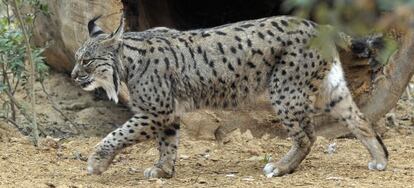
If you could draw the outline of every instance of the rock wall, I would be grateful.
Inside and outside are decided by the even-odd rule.
[[[105,19],[100,19],[98,23],[105,31],[111,31],[115,29],[119,22],[119,17],[122,7],[122,3],[118,0],[90,0],[86,1],[82,0],[43,0],[42,2],[48,4],[50,13],[50,16],[40,15],[36,18],[35,23],[34,41],[36,45],[44,46],[46,43],[49,47],[45,51],[44,55],[46,56],[47,63],[56,70],[66,72],[70,72],[74,64],[74,54],[76,50],[88,35],[86,23],[92,18],[98,15],[103,15]]]
[[[62,72],[70,72],[74,64],[74,54],[76,50],[88,35],[86,24],[89,20],[98,15],[104,15],[97,23],[105,30],[109,32],[114,30],[118,26],[121,10],[124,6],[127,11],[127,23],[130,30],[142,30],[156,26],[160,26],[183,27],[183,21],[186,19],[179,19],[177,15],[179,11],[173,11],[178,8],[173,6],[175,1],[151,0],[152,1],[144,0],[140,1],[130,0],[90,0],[86,1],[80,0],[41,0],[49,5],[50,16],[40,15],[36,18],[34,40],[35,44],[44,46],[46,43],[49,46],[44,53],[48,64],[56,70]],[[284,131],[273,119],[273,113],[267,108],[268,104],[262,100],[261,105],[253,105],[237,111],[203,111],[187,114],[183,121],[188,129],[191,129],[194,136],[210,138],[212,134],[216,137],[242,126],[242,129],[251,129],[254,136],[261,136],[265,133],[269,133],[273,135],[283,135]],[[344,64],[348,82],[355,98],[359,105],[363,105],[368,101],[366,97],[360,97],[365,93],[370,92],[371,88],[370,67],[366,60],[355,60],[350,54],[342,53],[341,58]],[[323,126],[316,127],[320,135],[331,137],[346,133],[348,131],[342,126],[335,125],[330,127],[330,123]],[[121,99],[128,99],[127,90],[124,86]],[[263,2],[272,2],[272,0],[267,0]],[[269,12],[268,14],[276,15],[277,14]]]

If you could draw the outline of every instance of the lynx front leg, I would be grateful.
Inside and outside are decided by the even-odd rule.
[[[153,123],[157,121],[152,115],[136,114],[119,128],[115,130],[106,136],[101,142],[96,145],[95,150],[88,159],[88,165],[87,170],[89,174],[100,174],[106,170],[116,155],[120,151],[124,148],[132,145],[136,143],[144,141],[149,139],[154,138],[154,131],[161,128]]]
[[[177,156],[177,151],[179,140],[179,133],[180,123],[178,117],[176,120],[161,131],[160,130],[156,136],[156,139],[158,143],[158,148],[160,156],[158,162],[152,167],[145,169],[144,175],[148,178],[170,178],[174,175],[175,169],[175,164]]]

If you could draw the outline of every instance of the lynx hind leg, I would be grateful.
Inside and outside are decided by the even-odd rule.
[[[347,126],[350,130],[362,143],[368,150],[373,160],[368,164],[368,168],[372,170],[385,170],[388,158],[388,152],[380,137],[375,132],[368,121],[366,120],[353,100],[350,92],[346,85],[341,65],[338,59],[334,64],[326,79],[324,81],[321,99],[324,105],[322,108],[333,117]]]

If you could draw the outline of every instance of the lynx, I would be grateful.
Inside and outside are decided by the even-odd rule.
[[[161,156],[154,166],[145,170],[144,175],[149,178],[170,178],[174,175],[179,141],[180,119],[181,113],[204,108],[234,108],[241,104],[252,100],[259,94],[267,93],[276,114],[288,131],[288,135],[292,138],[293,144],[289,152],[277,162],[271,162],[265,165],[263,171],[267,177],[280,176],[293,172],[310,151],[316,139],[312,117],[316,113],[326,113],[343,123],[362,143],[368,150],[372,158],[367,167],[373,170],[385,170],[387,163],[388,153],[381,139],[374,131],[353,100],[344,78],[344,74],[337,51],[337,44],[333,41],[329,41],[321,48],[312,48],[311,41],[320,34],[320,26],[311,21],[294,17],[280,16],[240,22],[207,29],[181,31],[165,28],[157,28],[140,32],[124,32],[124,18],[116,31],[110,34],[105,33],[94,23],[99,17],[92,19],[88,24],[89,38],[76,53],[76,64],[72,73],[73,79],[85,90],[104,89],[110,99],[116,102],[121,81],[126,82],[130,92],[130,107],[134,114],[130,119],[103,139],[97,146],[89,158],[87,171],[91,174],[100,174],[106,170],[115,156],[124,148],[151,139],[155,139]],[[328,56],[322,54],[322,50],[331,50]]]

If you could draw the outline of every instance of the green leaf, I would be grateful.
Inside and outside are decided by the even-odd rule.
[[[380,50],[376,59],[380,64],[385,65],[388,63],[389,59],[392,55],[393,54],[397,51],[399,46],[398,42],[391,38],[387,37],[384,38],[384,44],[385,42],[384,48]]]
[[[2,92],[6,90],[8,88],[2,83],[0,83],[0,92]]]
[[[335,52],[336,50],[334,41],[336,40],[337,33],[336,29],[330,26],[326,26],[322,25],[318,28],[318,35],[315,37],[311,39],[309,46],[311,48],[317,49],[321,54],[324,59],[330,59]]]

